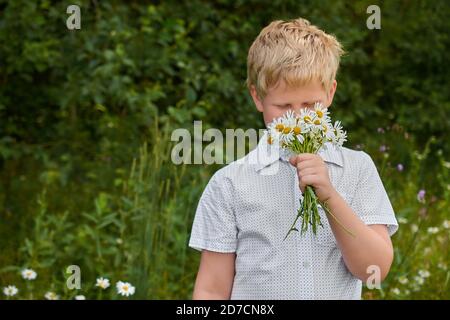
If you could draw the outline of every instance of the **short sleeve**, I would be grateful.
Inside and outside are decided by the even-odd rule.
[[[370,156],[361,150],[362,158],[362,167],[359,174],[359,178],[354,197],[351,203],[352,208],[367,225],[376,224],[382,224],[387,225],[389,234],[391,236],[397,231],[398,225],[393,208],[378,172],[375,164]]]
[[[229,253],[236,251],[237,237],[237,230],[233,202],[231,183],[228,178],[224,177],[218,170],[210,180],[205,189],[199,201],[194,219],[189,243],[189,247],[199,250],[203,249],[216,252]]]

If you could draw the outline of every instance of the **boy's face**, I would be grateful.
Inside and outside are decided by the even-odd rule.
[[[281,116],[290,109],[298,113],[304,108],[313,108],[315,102],[320,102],[323,106],[328,108],[331,104],[336,90],[337,83],[335,79],[328,94],[322,86],[319,81],[314,81],[301,87],[293,88],[287,87],[284,81],[280,81],[279,85],[268,90],[266,97],[264,99],[260,99],[257,94],[254,86],[251,87],[250,92],[257,109],[259,111],[263,113],[264,121],[266,125],[273,121],[272,120]]]

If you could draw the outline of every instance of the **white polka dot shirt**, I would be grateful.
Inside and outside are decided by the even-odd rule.
[[[298,232],[291,232],[287,239],[282,241],[294,220],[302,197],[298,182],[296,168],[287,161],[289,155],[266,143],[267,139],[264,135],[256,148],[243,158],[233,162],[216,172],[209,181],[200,199],[193,223],[189,246],[195,249],[236,254],[234,281],[230,299],[361,299],[362,282],[350,273],[345,264],[342,255],[323,209],[319,208],[323,228],[319,227],[315,236],[310,229],[302,235]],[[398,227],[392,206],[374,163],[369,155],[363,151],[357,151],[344,147],[336,147],[328,143],[318,152],[328,167],[331,183],[362,221],[368,224],[386,224],[390,235],[394,234]]]

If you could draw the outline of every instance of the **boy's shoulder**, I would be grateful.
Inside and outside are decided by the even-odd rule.
[[[248,154],[241,158],[233,161],[227,164],[221,168],[216,171],[211,178],[211,180],[218,180],[229,179],[233,180],[238,177],[243,175],[247,175],[251,170],[255,171],[255,164],[252,160],[254,154],[256,150],[251,150]]]
[[[362,150],[358,150],[343,146],[336,148],[339,149],[342,154],[345,158],[364,162],[372,158],[371,157],[371,156],[366,152]]]
[[[348,147],[341,146],[339,148],[345,163],[350,164],[354,167],[355,166],[362,169],[366,169],[371,167],[374,166],[374,162],[372,158],[369,153],[368,153],[363,150],[358,150],[352,149]]]

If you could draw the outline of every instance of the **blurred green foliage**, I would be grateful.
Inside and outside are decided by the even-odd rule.
[[[374,155],[383,174],[389,174],[386,182],[389,191],[401,189],[407,180],[412,184],[408,190],[395,197],[394,203],[402,213],[419,188],[425,188],[436,195],[438,219],[449,217],[444,205],[448,203],[448,182],[435,183],[436,177],[449,177],[447,164],[450,147],[445,137],[450,127],[450,102],[447,78],[450,74],[448,1],[392,1],[380,3],[382,19],[381,30],[368,30],[366,9],[374,1],[303,1],[285,0],[263,1],[224,0],[214,1],[75,1],[81,8],[81,30],[69,31],[66,27],[66,8],[74,1],[50,1],[0,0],[0,243],[0,266],[28,263],[41,270],[51,267],[61,272],[72,257],[81,263],[92,279],[100,273],[117,272],[109,277],[127,277],[145,284],[138,297],[188,297],[195,274],[196,257],[185,253],[190,223],[201,190],[216,166],[192,166],[182,169],[167,161],[168,149],[159,144],[164,134],[178,127],[191,128],[193,120],[202,120],[204,128],[263,128],[262,117],[255,109],[245,86],[247,50],[259,31],[272,20],[303,17],[339,38],[346,50],[338,76],[338,88],[332,108],[333,117],[341,120],[349,133],[349,147],[359,146]],[[168,247],[157,244],[146,251],[161,219],[166,225],[159,241],[168,241]],[[397,163],[404,163],[409,178],[396,178],[390,174]],[[129,246],[130,256],[112,243],[128,233],[134,234],[123,245]],[[152,172],[144,176],[133,176],[133,159]],[[429,148],[418,171],[412,171],[419,151],[425,149]],[[137,210],[146,222],[134,223],[129,219]],[[389,157],[377,151],[381,144],[389,146]],[[186,269],[180,259],[185,254],[192,265]],[[0,284],[14,277],[0,273]],[[145,258],[137,264],[132,263],[135,254]],[[99,255],[99,245],[112,247]],[[377,127],[383,127],[389,134],[377,134]],[[183,170],[185,180],[177,180],[179,170]],[[149,272],[159,276],[142,281]],[[152,151],[145,157],[144,144]]]

